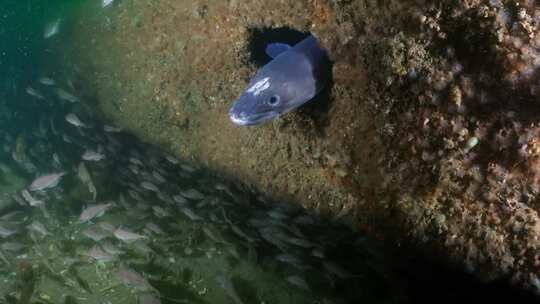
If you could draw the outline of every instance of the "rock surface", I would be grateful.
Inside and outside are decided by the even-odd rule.
[[[116,8],[114,23],[103,27],[97,40],[87,40],[82,34],[73,55],[86,64],[80,69],[92,72],[98,100],[103,111],[122,125],[150,141],[166,146],[175,154],[188,157],[228,174],[235,175],[276,196],[293,200],[335,218],[346,218],[358,228],[422,243],[486,280],[508,277],[518,284],[540,291],[539,270],[540,225],[538,217],[540,177],[539,83],[538,74],[540,39],[538,35],[540,12],[534,1],[464,0],[423,1],[323,0],[278,1],[159,1],[122,2]],[[327,94],[293,113],[268,125],[252,128],[237,128],[229,122],[226,111],[258,67],[250,60],[256,50],[250,43],[260,30],[286,27],[315,34],[329,51],[334,62],[333,83]],[[89,43],[107,46],[103,53],[88,54],[83,51]]]

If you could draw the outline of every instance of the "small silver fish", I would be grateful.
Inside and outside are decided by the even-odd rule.
[[[306,239],[289,236],[286,236],[285,239],[288,243],[301,247],[307,248],[316,247],[317,245],[317,244],[311,241]]]
[[[100,246],[96,245],[95,245],[84,254],[86,255],[93,258],[98,261],[107,262],[111,261],[115,258],[112,255],[103,250]]]
[[[140,172],[139,168],[135,165],[131,164],[128,165],[129,170],[135,174],[136,175],[138,175]]]
[[[75,114],[71,113],[70,113],[65,116],[66,121],[73,125],[77,127],[81,127],[85,128],[87,127]]]
[[[18,252],[27,247],[27,246],[21,243],[15,242],[2,242],[2,244],[0,246],[1,249],[7,251],[14,252]]]
[[[231,223],[230,224],[231,230],[240,237],[244,239],[250,243],[256,242],[256,239],[253,238],[249,236],[244,232],[237,226]]]
[[[133,210],[146,211],[150,209],[151,209],[150,205],[146,202],[141,201],[136,204],[134,209]]]
[[[123,267],[121,267],[117,273],[117,277],[122,283],[140,290],[144,290],[153,289],[153,288],[143,276],[133,270]]]
[[[108,204],[100,204],[91,206],[83,210],[80,216],[79,221],[79,222],[83,223],[91,220],[98,217],[102,216],[112,205],[111,203],[106,203]]]
[[[153,170],[152,173],[152,175],[156,181],[157,182],[161,184],[161,183],[165,183],[166,181],[166,180],[160,173],[155,170]]]
[[[10,236],[18,232],[17,231],[17,230],[6,227],[0,224],[0,237],[1,237],[5,238]]]
[[[157,224],[153,223],[150,222],[145,225],[145,229],[146,228],[150,231],[156,234],[163,234],[164,232]]]
[[[129,191],[128,189],[128,194],[129,194],[131,198],[135,199],[137,201],[142,201],[142,199],[138,192],[135,191],[131,189]]]
[[[27,189],[23,189],[21,193],[24,199],[33,207],[39,206],[44,204],[44,202],[40,200],[36,199],[31,195]]]
[[[322,259],[324,259],[326,256],[322,247],[316,247],[318,248],[314,248],[311,252],[311,256],[316,257]]]
[[[84,163],[85,162],[81,162],[78,168],[77,174],[79,178],[82,182],[84,184],[88,187],[88,191],[93,195],[93,200],[95,201],[97,197],[97,190],[92,180],[91,176]]]
[[[203,220],[204,219],[200,216],[196,214],[190,209],[186,207],[180,207],[181,210],[190,220],[195,221]]]
[[[159,192],[159,191],[158,187],[151,183],[146,181],[144,181],[140,183],[140,186],[144,189],[154,192]]]
[[[194,200],[199,200],[204,198],[204,195],[200,192],[195,189],[187,189],[189,190],[181,191],[180,194],[186,198]]]
[[[167,161],[169,161],[171,164],[176,165],[179,163],[177,159],[170,155],[166,155],[165,157]]]
[[[341,266],[333,262],[329,261],[324,261],[323,264],[324,268],[330,273],[335,276],[343,280],[355,277],[363,277],[360,275],[356,275],[351,273]]]
[[[197,170],[193,167],[186,164],[180,164],[180,166],[182,169],[188,173],[192,173],[196,171]]]
[[[123,130],[120,128],[108,125],[104,125],[104,128],[103,126],[104,131],[110,133],[115,133],[120,132]]]
[[[154,215],[159,218],[162,218],[171,216],[171,215],[168,211],[163,208],[159,206],[154,205],[152,208]]]
[[[29,95],[39,99],[44,99],[44,96],[39,92],[35,89],[29,86],[26,89],[26,91]]]
[[[62,176],[63,176],[67,173],[64,172],[59,172],[61,173],[55,173],[41,176],[35,179],[29,187],[28,189],[31,191],[45,190],[46,189],[54,187],[58,184]]]
[[[127,243],[146,238],[146,236],[135,233],[125,229],[119,227],[113,233],[116,238]]]
[[[175,195],[174,197],[173,195],[173,200],[177,203],[181,205],[187,204],[187,199],[180,195]]]
[[[59,18],[52,22],[48,23],[45,27],[43,36],[46,40],[47,39],[57,34],[58,33],[61,21],[61,19]]]
[[[10,212],[3,214],[5,215],[0,216],[0,221],[10,221],[24,217],[24,212],[19,210],[15,210]]]
[[[310,290],[308,283],[302,277],[295,275],[291,275],[293,276],[288,276],[286,279],[289,283],[295,286],[305,290],[308,291]]]
[[[83,154],[82,157],[83,160],[90,161],[99,161],[105,158],[105,155],[95,151],[90,150],[86,150]]]
[[[71,138],[66,134],[64,134],[63,133],[62,138],[64,141],[64,142],[68,143],[72,143],[73,142]]]
[[[146,243],[142,242],[136,242],[133,244],[133,248],[137,250],[141,255],[145,255],[146,256],[155,253],[153,249],[149,247]]]
[[[229,113],[230,118],[233,123],[240,126],[249,125],[254,125],[269,121],[283,114],[293,110],[310,100],[326,86],[330,73],[330,63],[326,51],[322,49],[315,37],[310,35],[293,47],[280,43],[274,43],[267,46],[266,51],[273,60],[260,69],[250,82],[247,89],[231,107]]]
[[[122,254],[125,252],[121,250],[115,245],[111,242],[106,240],[101,245],[103,249],[103,250],[112,255],[117,255]]]
[[[60,167],[61,167],[62,163],[61,165],[60,159],[57,153],[55,153],[57,152],[53,153],[53,161],[55,166]]]
[[[82,234],[91,239],[97,242],[109,236],[109,233],[101,228],[97,226],[90,226],[82,231]]]
[[[144,166],[144,163],[143,165],[142,161],[135,157],[130,157],[129,160],[132,164],[139,166]]]
[[[61,88],[58,88],[56,91],[57,96],[61,99],[72,103],[75,103],[80,101],[80,99],[76,96],[72,94]]]
[[[27,206],[27,202],[26,204],[25,199],[21,198],[21,196],[20,196],[16,193],[15,193],[11,196],[15,202],[21,206]]]
[[[39,233],[43,235],[43,236],[48,235],[50,234],[43,224],[41,222],[37,221],[33,221],[30,225],[27,226],[28,229]]]
[[[115,1],[113,0],[102,0],[102,8],[108,7],[110,5]]]
[[[111,233],[113,233],[116,228],[114,225],[108,222],[104,221],[103,221],[98,224],[100,228]]]
[[[46,77],[40,77],[38,81],[42,84],[48,86],[52,86],[56,84],[56,83],[52,78]]]
[[[225,242],[221,240],[221,239],[214,235],[214,233],[207,227],[203,227],[202,229],[206,236],[211,240],[216,243],[225,243]]]
[[[171,205],[175,203],[174,202],[172,198],[167,194],[163,192],[159,191],[161,192],[157,192],[156,195],[158,198],[159,199],[164,202]]]
[[[310,268],[309,266],[303,264],[301,260],[294,256],[290,254],[286,254],[284,253],[276,256],[276,260],[277,260],[284,263],[289,264],[299,269],[304,270]]]

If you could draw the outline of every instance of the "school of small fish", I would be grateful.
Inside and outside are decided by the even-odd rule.
[[[43,116],[27,147],[21,151],[16,151],[17,136],[0,131],[13,162],[29,175],[35,177],[28,185],[13,196],[19,209],[3,214],[0,207],[0,238],[5,242],[0,252],[8,260],[39,243],[72,242],[81,248],[73,255],[63,256],[65,260],[80,260],[108,265],[119,284],[136,291],[140,298],[159,303],[160,299],[165,299],[158,286],[152,286],[156,278],[136,265],[135,260],[162,261],[169,268],[190,267],[192,259],[201,255],[207,258],[220,256],[239,261],[250,260],[252,255],[272,260],[283,273],[282,288],[294,288],[301,294],[315,293],[312,284],[314,277],[332,287],[337,281],[358,280],[357,271],[330,259],[337,247],[335,238],[327,233],[329,226],[316,216],[310,215],[289,205],[273,203],[240,184],[222,181],[204,170],[143,143],[135,142],[121,129],[105,123],[81,106],[85,100],[56,104],[59,114]],[[197,292],[204,294],[212,285],[223,293],[224,301],[236,303],[247,303],[233,273],[219,268],[206,287],[198,283]],[[37,81],[46,86],[42,93],[45,99],[54,97],[54,86],[60,82],[44,76]],[[54,215],[63,209],[65,222],[59,223]],[[54,141],[54,149],[49,151],[39,145]],[[53,95],[45,88],[51,86]],[[36,103],[45,101],[36,97]],[[31,241],[24,241],[27,234]]]

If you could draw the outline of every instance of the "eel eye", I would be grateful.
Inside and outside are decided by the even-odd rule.
[[[280,102],[280,97],[278,95],[274,95],[270,97],[267,102],[269,104],[267,105],[273,106],[277,106]]]

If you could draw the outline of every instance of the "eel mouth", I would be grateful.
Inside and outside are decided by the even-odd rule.
[[[270,111],[262,113],[248,114],[244,112],[238,113],[233,112],[235,111],[230,111],[229,114],[230,120],[235,124],[241,126],[255,125],[263,123],[273,119],[279,115],[279,113],[274,111]]]

